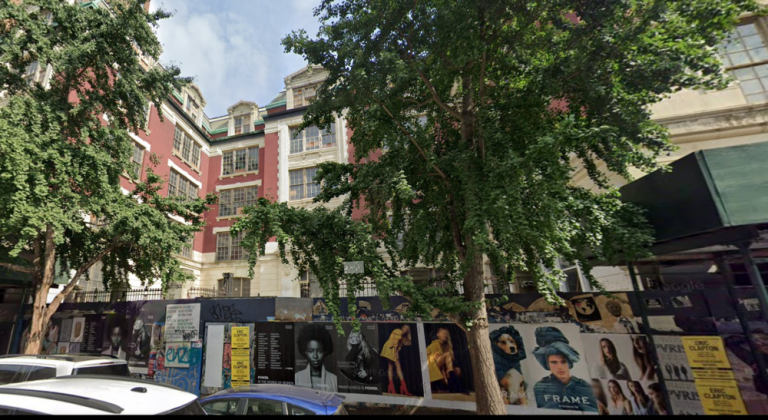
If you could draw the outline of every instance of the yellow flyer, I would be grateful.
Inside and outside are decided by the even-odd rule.
[[[249,357],[237,356],[233,355],[231,361],[232,365],[232,382],[239,381],[243,381],[248,383],[250,379],[250,362]]]
[[[723,343],[722,338],[718,336],[693,336],[689,337],[682,337],[682,342],[691,368],[695,369],[699,368],[716,369],[729,369],[731,368]]]
[[[705,415],[718,415],[722,414],[729,415],[748,415],[737,384],[735,381],[712,380],[696,380],[695,384]]]
[[[238,348],[249,348],[249,327],[231,327],[231,345],[233,349]]]

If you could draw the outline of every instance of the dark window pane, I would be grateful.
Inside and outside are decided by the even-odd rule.
[[[0,385],[23,382],[24,378],[24,372],[27,370],[28,366],[24,365],[2,365],[0,368]]]
[[[316,413],[312,411],[292,404],[288,404],[288,415],[316,415]]]
[[[74,370],[73,375],[107,375],[126,376],[130,376],[130,372],[127,364],[113,364],[109,365],[93,366],[79,368]]]
[[[282,402],[278,401],[261,399],[255,399],[251,398],[253,399],[249,399],[246,412],[246,415],[283,415],[282,406]]]
[[[56,369],[51,367],[42,367],[36,366],[30,368],[28,376],[26,381],[32,381],[37,380],[48,379],[56,377]]]
[[[206,403],[202,405],[203,409],[210,415],[235,415],[239,399],[230,399],[228,400],[219,400]]]

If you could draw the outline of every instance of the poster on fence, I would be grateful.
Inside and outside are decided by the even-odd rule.
[[[295,367],[294,379],[296,385],[329,392],[338,392],[337,369],[337,358],[338,350],[334,344],[338,341],[336,327],[331,323],[295,323],[296,332]]]
[[[255,370],[255,378],[254,383],[261,384],[294,384],[294,323],[257,323],[252,348],[252,355],[253,361],[252,366]]]
[[[232,326],[231,329],[231,364],[232,370],[231,383],[231,387],[246,386],[250,384],[250,330],[249,326],[239,327]]]
[[[377,325],[373,323],[362,324],[359,331],[354,331],[352,323],[342,323],[344,336],[339,335],[337,345],[338,351],[338,386],[339,392],[381,395],[381,373],[379,367],[379,342]]]
[[[184,304],[168,305],[166,310],[165,331],[165,337],[167,341],[199,341],[200,303],[194,304]]]
[[[189,368],[190,360],[190,352],[191,346],[189,342],[169,342],[166,344],[165,355],[165,367],[185,368]]]
[[[736,415],[746,415],[747,413],[744,403],[742,400],[738,385],[735,381],[709,380],[696,380],[695,383],[705,415],[719,415],[723,414]]]

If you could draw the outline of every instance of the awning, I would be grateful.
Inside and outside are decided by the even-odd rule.
[[[656,255],[751,240],[759,236],[758,229],[768,225],[768,142],[698,151],[685,156],[671,164],[672,171],[658,170],[620,188],[622,201],[638,205],[647,211],[646,216],[655,229],[656,242],[651,251]]]

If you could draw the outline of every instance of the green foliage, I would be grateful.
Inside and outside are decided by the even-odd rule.
[[[135,181],[133,196],[123,195],[120,185],[120,176],[131,171],[133,144],[128,132],[142,130],[147,117],[146,108],[149,102],[159,104],[190,80],[179,77],[179,69],[174,67],[143,69],[138,58],[138,51],[156,61],[162,50],[153,30],[158,21],[171,15],[163,11],[147,14],[137,0],[126,6],[116,1],[111,10],[71,6],[59,0],[26,0],[22,7],[7,0],[0,1],[0,43],[0,74],[0,90],[5,90],[10,100],[0,111],[0,215],[0,265],[26,271],[33,275],[36,289],[48,289],[51,279],[44,274],[44,263],[47,257],[54,257],[65,270],[74,270],[78,273],[64,292],[70,292],[78,276],[85,275],[95,262],[102,260],[105,285],[124,281],[131,272],[144,282],[162,279],[163,285],[186,278],[174,256],[187,238],[203,226],[202,214],[216,199],[214,195],[188,202],[156,195],[163,180],[149,168],[145,169],[145,182]],[[21,77],[29,64],[35,61],[52,66],[53,76],[48,87],[29,82]],[[46,232],[52,232],[53,248],[45,245]],[[168,215],[181,216],[188,224],[173,221]],[[51,12],[52,23],[45,19],[45,12]]]
[[[322,163],[316,178],[324,183],[316,202],[345,197],[341,209],[304,211],[262,202],[237,226],[249,232],[246,248],[262,247],[273,234],[281,245],[297,243],[291,253],[298,266],[312,268],[332,305],[338,279],[353,280],[341,274],[340,262],[351,257],[371,262],[376,269],[365,273],[375,280],[382,296],[395,289],[412,298],[418,311],[432,306],[459,317],[468,327],[476,321],[478,304],[482,301],[480,255],[487,255],[505,282],[514,281],[514,272],[530,272],[540,292],[552,303],[562,302],[554,293],[565,277],[556,264],[558,256],[578,263],[596,289],[603,289],[590,274],[590,261],[622,262],[645,255],[654,235],[638,208],[623,204],[608,177],[615,174],[631,181],[629,169],[657,170],[657,157],[675,150],[665,129],[651,120],[651,106],[681,89],[721,89],[728,83],[715,49],[745,12],[759,12],[754,0],[508,0],[504,1],[406,0],[326,0],[314,11],[323,24],[314,40],[301,29],[282,40],[286,51],[302,55],[312,64],[321,65],[330,73],[304,117],[304,125],[326,126],[343,111],[352,135],[355,163]],[[447,283],[415,283],[397,273],[420,264],[439,269]],[[572,175],[582,169],[596,188],[574,185]],[[365,212],[361,223],[339,218],[351,216],[355,207]],[[385,256],[375,258],[373,248],[386,249]],[[350,250],[366,249],[363,257]],[[379,239],[376,248],[367,234]],[[368,158],[384,148],[377,160]],[[464,284],[463,295],[454,285]]]

